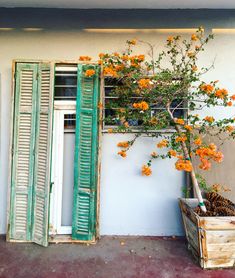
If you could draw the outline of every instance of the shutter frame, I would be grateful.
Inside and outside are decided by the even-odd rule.
[[[33,203],[32,226],[32,241],[43,246],[48,246],[48,236],[49,214],[49,195],[51,179],[51,163],[53,122],[53,72],[53,66],[49,63],[40,63],[38,70],[38,93],[36,133],[35,156],[34,182],[33,193]]]
[[[15,81],[14,104],[14,118],[12,144],[11,169],[11,188],[10,211],[10,217],[9,221],[10,225],[9,235],[9,239],[31,241],[31,224],[32,202],[33,173],[34,161],[34,157],[35,135],[34,128],[36,117],[36,104],[37,82],[37,64],[21,63],[16,63]],[[21,151],[24,161],[24,165],[20,165],[20,169],[18,168],[19,164],[18,158]],[[26,101],[27,99],[28,105],[21,105]],[[28,179],[28,185],[25,184],[25,179]],[[30,80],[30,71],[32,71],[32,77]],[[32,115],[27,119],[27,113]],[[25,190],[19,187],[27,187]],[[30,126],[30,131],[26,128]],[[26,131],[29,131],[28,136]],[[28,152],[28,158],[27,155],[27,150]],[[21,131],[22,128],[24,132]],[[20,141],[22,142],[20,146]]]
[[[99,136],[98,119],[99,121],[98,112],[99,88],[99,65],[86,65],[78,64],[78,73],[76,113],[76,133],[75,148],[74,171],[74,200],[72,226],[72,239],[86,241],[91,241],[95,239],[96,233],[96,220],[97,208],[96,204],[97,198],[98,159],[98,142]],[[93,69],[97,72],[91,77],[84,77],[84,73],[86,69]]]

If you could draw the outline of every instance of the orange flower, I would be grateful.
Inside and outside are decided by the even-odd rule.
[[[127,141],[122,141],[124,142],[120,142],[116,145],[119,147],[127,148],[129,146],[129,142]]]
[[[113,133],[113,129],[111,128],[110,127],[107,131],[109,132],[107,133]]]
[[[187,56],[190,58],[191,58],[195,57],[195,53],[193,52],[188,52]]]
[[[192,126],[189,125],[185,125],[184,128],[190,132],[193,130]]]
[[[150,81],[150,79],[140,79],[138,82],[138,84],[141,89],[145,89],[150,87],[151,86]]]
[[[201,164],[199,166],[200,169],[205,170],[209,170],[211,167],[211,162],[210,164],[209,160],[202,158],[200,158]]]
[[[114,68],[109,67],[105,67],[103,73],[104,71],[104,75],[107,76],[117,77],[118,76],[116,70],[112,69]]]
[[[194,144],[198,146],[202,145],[202,141],[201,138],[198,137],[198,138],[194,140]]]
[[[175,121],[176,124],[183,125],[185,124],[185,121],[182,119],[180,119],[176,118]]]
[[[230,132],[234,131],[234,127],[230,125],[228,126],[226,126],[226,130],[229,132]]]
[[[228,95],[228,91],[225,89],[217,89],[215,93],[215,96],[221,99],[225,99],[223,98],[226,97]]]
[[[128,41],[127,40],[128,44],[132,45],[136,45],[137,41],[136,39],[131,39],[133,40]]]
[[[150,121],[150,124],[154,125],[158,123],[158,121],[156,117],[152,117]]]
[[[137,109],[144,110],[144,111],[149,109],[149,106],[147,102],[143,101],[142,102],[136,103],[133,104],[133,108]]]
[[[81,61],[90,61],[92,58],[88,56],[80,56],[79,59]]]
[[[123,61],[128,61],[129,60],[129,56],[128,55],[124,55],[121,57]]]
[[[217,146],[213,143],[211,143],[207,146],[213,151],[216,151],[217,150]]]
[[[164,139],[158,143],[157,146],[159,148],[167,147],[169,143],[168,140]]]
[[[193,41],[197,41],[198,39],[197,35],[196,34],[192,34],[191,39]]]
[[[215,87],[210,84],[204,84],[200,86],[200,89],[208,94],[208,95],[212,93],[214,89],[214,88]]]
[[[151,155],[154,159],[155,158],[157,157],[157,153],[156,152],[152,152]]]
[[[169,43],[172,43],[174,41],[174,37],[173,36],[169,36],[167,39],[168,44]]]
[[[120,65],[116,65],[115,68],[116,71],[120,71],[124,69],[125,66],[122,64],[118,64]]]
[[[118,155],[122,156],[124,159],[127,155],[125,150],[122,150],[118,152]]]
[[[85,75],[87,77],[91,77],[95,74],[95,70],[91,69],[87,69],[89,70],[86,70]]]
[[[198,70],[197,66],[193,65],[192,67],[192,71],[195,72]]]
[[[228,106],[232,106],[233,105],[232,101],[230,101],[225,104]]]
[[[209,123],[213,123],[215,121],[214,117],[210,116],[207,116],[203,119]]]
[[[129,127],[129,123],[126,121],[127,122],[123,122],[125,123],[123,124],[125,128],[128,128]]]
[[[177,156],[177,152],[174,150],[169,150],[168,153],[170,156],[175,157]]]
[[[192,170],[192,165],[191,161],[188,160],[178,159],[176,163],[175,164],[176,169],[180,171],[182,171],[191,172]]]
[[[101,109],[103,108],[103,105],[100,101],[98,104],[98,108]]]
[[[105,54],[104,53],[100,53],[99,56],[100,59],[104,58]]]
[[[187,137],[185,136],[179,136],[175,138],[176,143],[181,142],[185,142],[187,139]]]
[[[152,172],[151,168],[147,165],[143,165],[142,170],[142,175],[146,176],[150,176],[152,173]]]
[[[196,51],[200,50],[201,47],[198,45],[196,45],[195,48],[195,50],[198,50]]]
[[[235,100],[235,95],[233,95],[230,97],[234,102]]]

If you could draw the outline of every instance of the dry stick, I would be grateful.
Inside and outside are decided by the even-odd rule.
[[[194,168],[192,165],[192,170],[190,173],[192,181],[193,186],[195,190],[198,201],[199,201],[199,205],[202,211],[205,212],[207,211],[202,197],[201,191],[199,187],[197,179],[195,173]],[[187,147],[185,143],[186,142],[181,142],[181,144],[185,159],[187,160],[191,160],[190,157]],[[167,110],[172,120],[175,122],[172,112],[170,110],[170,104],[167,104]],[[180,134],[181,132],[179,125],[175,124],[175,128],[178,133]]]

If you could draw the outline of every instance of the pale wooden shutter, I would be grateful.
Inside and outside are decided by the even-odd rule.
[[[34,163],[35,130],[36,110],[37,78],[37,64],[33,64],[17,63],[16,67],[14,105],[14,115],[13,134],[11,168],[12,168],[11,183],[11,196],[10,215],[9,224],[10,222],[9,238],[16,240],[31,240],[31,222],[32,200],[33,175]]]
[[[38,77],[37,115],[36,132],[35,157],[34,183],[33,198],[33,206],[32,229],[32,241],[41,245],[46,246],[48,245],[48,234],[49,200],[50,180],[51,160],[52,138],[53,101],[53,93],[52,70],[50,64],[39,64]]]
[[[76,134],[75,157],[75,164],[74,173],[75,177],[74,186],[74,201],[73,212],[72,235],[73,239],[88,241],[95,239],[96,213],[97,179],[97,171],[98,173],[97,165],[98,143],[98,115],[99,83],[98,66],[90,65],[78,65],[78,86],[77,97],[76,120]],[[84,72],[85,74],[86,69],[93,69],[97,72],[93,77],[85,77]]]

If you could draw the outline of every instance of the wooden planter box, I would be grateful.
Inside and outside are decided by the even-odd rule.
[[[225,268],[234,267],[235,259],[235,217],[201,217],[196,214],[193,210],[198,204],[198,199],[180,199],[179,202],[182,214],[183,221],[186,235],[188,243],[188,247],[191,251],[193,255],[199,263],[201,267],[205,269],[220,268]]]

